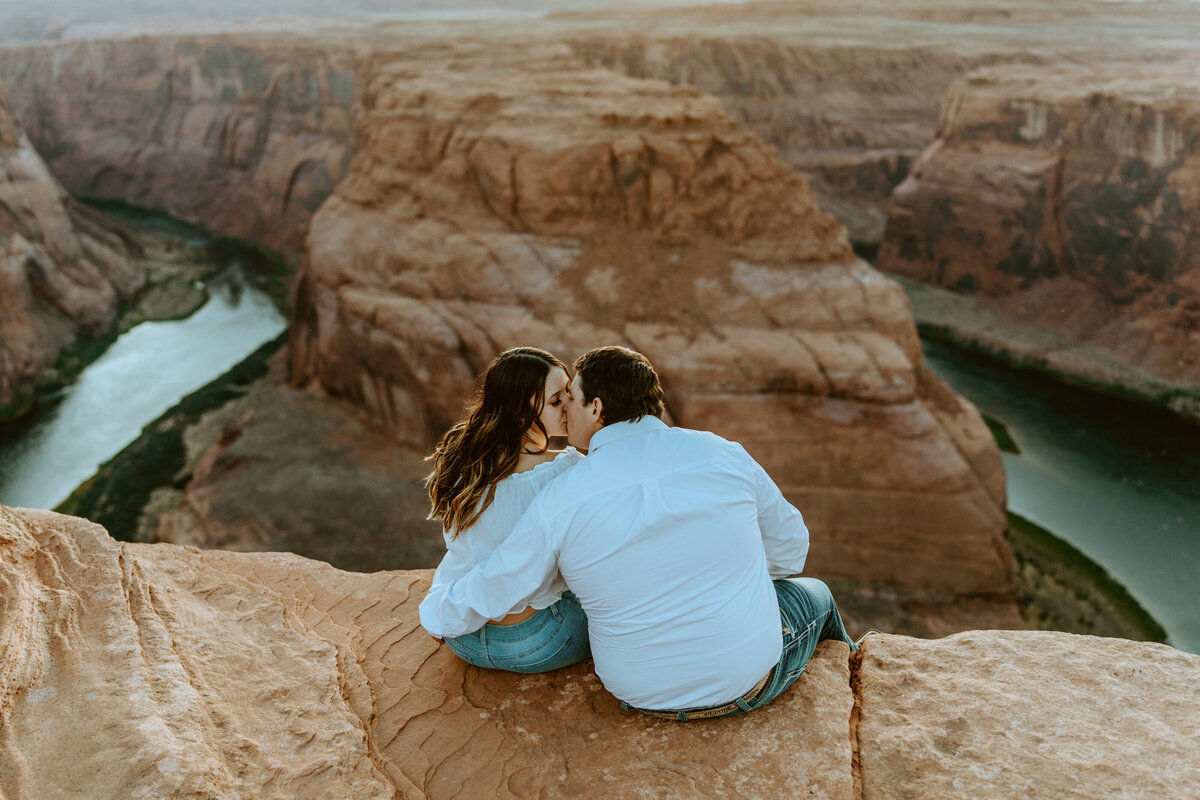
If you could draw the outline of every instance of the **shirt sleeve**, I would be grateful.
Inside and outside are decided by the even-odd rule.
[[[419,607],[420,623],[430,634],[442,638],[460,636],[478,630],[490,620],[499,619],[527,605],[529,600],[550,589],[558,578],[557,553],[539,505],[535,502],[518,521],[511,534],[489,557],[459,579],[434,586]]]
[[[768,572],[773,580],[802,572],[809,549],[809,533],[800,512],[784,498],[783,494],[765,470],[747,454],[754,473],[758,511],[758,520],[767,561]]]

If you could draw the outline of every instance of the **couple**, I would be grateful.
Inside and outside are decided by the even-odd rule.
[[[505,351],[488,367],[480,392],[430,457],[435,467],[427,480],[434,518],[442,521],[448,550],[420,607],[421,625],[469,664],[518,672],[546,672],[593,656],[596,674],[624,708],[682,721],[738,715],[766,704],[796,681],[822,638],[850,643],[830,591],[817,579],[791,577],[803,569],[810,539],[802,517],[744,448],[710,433],[670,427],[661,421],[663,392],[654,368],[642,354],[616,346],[590,350],[569,369],[548,352],[526,346]],[[549,449],[550,439],[566,435],[570,446],[557,453]]]

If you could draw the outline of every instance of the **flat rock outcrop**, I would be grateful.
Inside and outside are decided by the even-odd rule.
[[[35,150],[13,111],[6,87],[0,83],[0,421],[19,414],[29,402],[45,370],[54,364],[61,350],[81,335],[96,337],[106,334],[116,321],[119,304],[141,290],[146,281],[145,265],[136,258],[137,244],[106,227],[100,215],[73,201],[51,174]]]
[[[972,631],[933,641],[891,636],[868,637],[854,674],[862,797],[895,799],[949,797],[1006,798],[1188,797],[1200,793],[1200,769],[1194,745],[1200,733],[1200,681],[1195,680],[1200,658],[1165,646],[1059,633]]]
[[[823,643],[802,679],[766,709],[739,718],[680,724],[622,712],[586,664],[544,676],[522,676],[470,668],[419,628],[416,608],[428,585],[430,572],[348,573],[286,553],[245,554],[114,542],[100,527],[77,518],[0,506],[0,791],[13,800],[62,795],[96,798],[171,797],[360,798],[696,797],[719,793],[732,798],[800,796],[841,800],[967,796],[984,799],[1031,796],[1156,798],[1200,792],[1200,764],[1193,744],[1200,732],[1200,658],[1157,645],[1048,633],[969,632],[936,642],[874,634],[854,658],[842,644]]]
[[[974,73],[954,87],[944,104],[938,137],[915,163],[911,177],[895,192],[879,260],[880,268],[984,299],[983,306],[1005,320],[1026,322],[1054,333],[1042,347],[1025,347],[1053,368],[1099,381],[1138,384],[1138,377],[1122,380],[1121,373],[1140,369],[1177,410],[1200,416],[1200,396],[1170,398],[1172,385],[1200,389],[1200,153],[1200,88],[1194,80],[1197,61],[1187,66],[1101,70],[1079,68],[1032,69],[1008,67]]]
[[[377,60],[360,120],[360,146],[344,180],[314,218],[296,297],[291,344],[292,380],[351,401],[409,446],[427,449],[458,416],[475,377],[500,348],[535,343],[569,358],[596,345],[622,343],[646,353],[662,372],[673,421],[743,442],[804,513],[817,537],[812,568],[822,574],[1001,597],[1011,593],[1002,468],[996,448],[976,411],[926,370],[903,291],[852,255],[842,226],[818,209],[804,182],[704,94],[654,81],[633,80],[582,66],[565,47],[436,44]],[[1004,599],[1010,627],[1019,627],[1015,603]]]

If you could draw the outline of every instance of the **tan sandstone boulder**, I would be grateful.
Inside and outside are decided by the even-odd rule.
[[[0,421],[18,414],[29,401],[42,373],[54,363],[60,351],[81,335],[97,337],[107,333],[115,322],[120,302],[134,296],[146,283],[145,267],[133,255],[137,245],[104,227],[99,215],[73,201],[49,172],[14,115],[6,87],[0,83]]]
[[[47,512],[0,508],[0,793],[12,800],[64,795],[94,798],[490,798],[774,797],[851,798],[1188,797],[1200,790],[1200,761],[1192,745],[1200,731],[1200,660],[1167,647],[1060,634],[975,632],[933,642],[885,635],[870,636],[857,658],[842,644],[823,643],[802,679],[764,710],[733,719],[680,724],[622,712],[586,663],[546,676],[522,676],[469,668],[418,627],[416,608],[429,580],[429,572],[350,573],[284,553],[245,554],[115,542],[93,523]]]
[[[1162,645],[1059,633],[972,631],[933,641],[891,636],[868,637],[854,674],[862,797],[892,800],[962,797],[983,798],[1180,798],[1200,796],[1200,657]]]
[[[1200,275],[1200,138],[1200,87],[1194,80],[1199,61],[1171,67],[1069,68],[1002,68],[976,73],[957,84],[945,101],[937,140],[921,156],[908,180],[895,192],[879,263],[881,268],[984,299],[980,305],[998,316],[996,325],[961,323],[962,332],[974,338],[1005,340],[1001,331],[1014,320],[1058,334],[1011,343],[1056,370],[1142,389],[1187,413],[1200,416],[1200,411]]]
[[[625,797],[643,795],[683,799],[718,791],[734,798],[792,794],[849,800],[852,796],[848,651],[843,645],[825,645],[799,686],[765,712],[720,725],[685,726],[623,713],[586,664],[545,676],[499,675],[467,666],[418,627],[417,604],[429,585],[430,572],[347,573],[289,554],[237,554],[166,545],[121,545],[84,520],[0,507],[0,722],[0,791],[11,800],[51,796],[59,792],[86,797],[433,798]]]

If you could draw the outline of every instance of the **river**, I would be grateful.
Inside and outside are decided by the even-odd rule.
[[[1154,408],[1095,394],[1015,369],[941,343],[924,341],[928,364],[988,416],[1005,423],[1021,452],[1003,455],[1007,475],[1009,508],[1072,543],[1117,579],[1167,631],[1171,644],[1182,650],[1200,654],[1200,522],[1200,427]]]
[[[206,287],[210,298],[196,313],[180,321],[142,323],[125,332],[54,401],[40,407],[18,437],[0,443],[0,504],[51,509],[66,499],[77,486],[94,474],[98,467],[138,437],[143,427],[191,392],[217,378],[286,328],[286,321],[269,298],[246,279],[243,260],[236,246],[222,247],[224,268]],[[152,213],[126,209],[119,216],[131,222],[195,246],[207,244],[210,238],[202,231]]]

